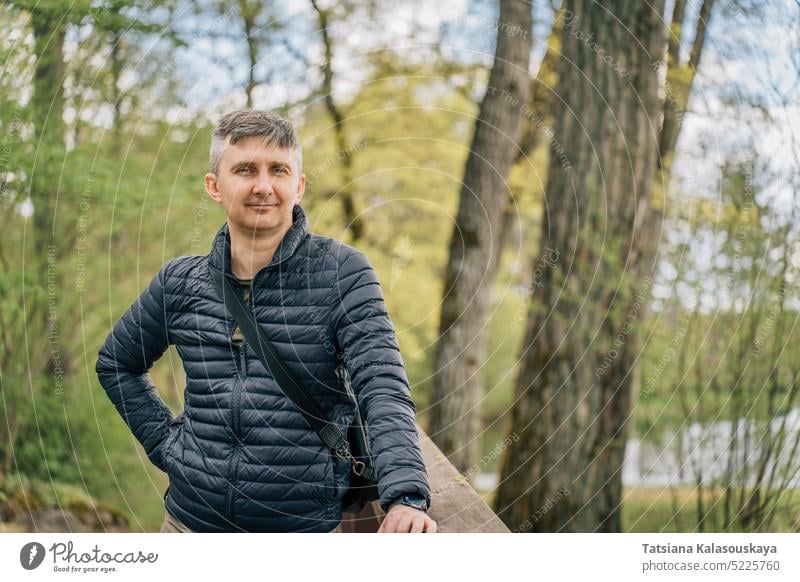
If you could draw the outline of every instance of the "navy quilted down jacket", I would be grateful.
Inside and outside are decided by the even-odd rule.
[[[168,474],[169,484],[165,498],[167,510],[193,531],[324,532],[334,529],[341,519],[342,497],[349,484],[349,464],[331,452],[277,385],[245,340],[241,347],[230,340],[236,326],[214,288],[208,269],[222,270],[239,287],[230,267],[230,240],[226,224],[217,233],[209,256],[182,256],[165,264],[146,290],[117,323],[99,353],[96,370],[103,388],[153,463]],[[415,410],[396,337],[374,271],[363,253],[338,241],[310,233],[303,209],[294,207],[293,223],[269,264],[255,275],[248,305],[282,357],[344,432],[354,416],[354,394],[368,425],[379,483],[380,503],[385,510],[399,495],[417,493],[430,500],[430,492],[415,425]],[[146,373],[171,343],[176,346],[186,372],[185,409],[174,419]]]

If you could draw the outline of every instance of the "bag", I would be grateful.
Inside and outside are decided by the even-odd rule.
[[[337,425],[326,416],[316,401],[303,387],[289,367],[279,358],[273,344],[263,333],[226,275],[211,266],[210,271],[217,291],[229,313],[233,316],[244,336],[266,369],[270,371],[281,389],[298,408],[309,424],[319,435],[324,443],[331,448],[334,454],[350,462],[352,471],[350,487],[343,497],[343,511],[357,513],[368,503],[379,498],[377,482],[367,428],[364,424],[355,398],[355,416],[345,436]],[[346,373],[340,366],[336,371],[340,381],[349,389]]]

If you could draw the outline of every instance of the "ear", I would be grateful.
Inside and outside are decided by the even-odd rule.
[[[298,180],[297,193],[297,203],[300,203],[303,197],[305,191],[306,183],[306,175],[302,173]]]
[[[218,188],[217,176],[213,173],[207,173],[205,176],[205,185],[206,191],[209,197],[215,202],[219,204],[223,204],[223,200],[222,195]]]

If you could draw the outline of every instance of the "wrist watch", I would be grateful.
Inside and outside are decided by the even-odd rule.
[[[422,496],[418,494],[405,494],[395,500],[392,505],[396,504],[400,504],[409,506],[416,509],[423,511],[427,511],[428,507],[426,499]]]

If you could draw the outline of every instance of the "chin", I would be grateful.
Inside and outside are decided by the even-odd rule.
[[[280,229],[286,225],[291,226],[292,220],[291,214],[288,216],[274,212],[269,212],[261,214],[251,212],[250,210],[244,208],[242,213],[237,213],[236,217],[229,217],[229,223],[233,224],[240,229],[252,231],[263,231]]]
[[[285,222],[281,217],[263,216],[259,216],[249,221],[252,229],[259,230],[271,230],[282,227]]]

